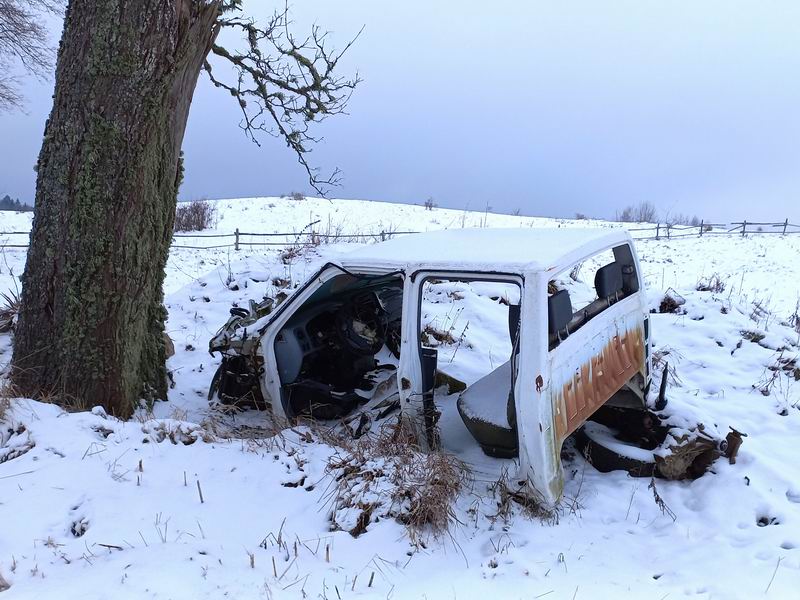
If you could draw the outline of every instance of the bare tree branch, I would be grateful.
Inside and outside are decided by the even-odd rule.
[[[240,126],[254,143],[260,146],[259,133],[282,138],[295,153],[308,175],[310,185],[324,196],[324,188],[340,183],[340,172],[337,168],[328,177],[320,176],[319,171],[308,163],[307,155],[318,140],[309,133],[313,123],[322,121],[329,116],[343,113],[353,91],[360,81],[357,73],[353,78],[340,77],[336,71],[337,63],[357,39],[358,34],[340,51],[333,51],[327,47],[327,33],[315,26],[307,38],[298,41],[289,31],[290,22],[287,8],[277,12],[261,27],[252,19],[242,16],[239,0],[231,0],[223,4],[218,22],[221,27],[235,30],[240,33],[245,43],[245,50],[232,50],[217,44],[212,46],[211,53],[233,65],[235,81],[227,81],[215,74],[209,61],[205,62],[204,69],[215,86],[225,90],[237,99],[243,117]]]
[[[44,13],[59,13],[63,8],[62,0],[0,0],[0,110],[19,106],[22,99],[17,90],[18,84],[17,78],[13,77],[10,72],[14,65],[19,65],[27,72],[41,78],[47,75],[52,67],[54,56],[53,50],[46,42],[47,32],[41,21]]]

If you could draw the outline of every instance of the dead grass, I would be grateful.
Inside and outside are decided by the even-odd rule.
[[[286,247],[280,254],[281,262],[285,265],[291,264],[293,262],[298,258],[303,255],[305,248],[300,245],[292,245]]]
[[[489,486],[489,490],[493,495],[497,503],[497,513],[491,517],[495,519],[500,519],[507,523],[513,516],[515,507],[519,508],[526,517],[538,520],[551,525],[558,524],[558,512],[556,508],[550,507],[539,498],[533,491],[532,486],[525,486],[523,482],[512,482],[505,470],[496,482]],[[576,499],[574,505],[578,504]]]
[[[677,374],[675,363],[680,361],[684,358],[681,354],[671,347],[665,346],[654,351],[651,356],[652,366],[654,373],[662,373],[666,365],[667,369],[667,375],[671,385],[680,385],[681,381]]]
[[[684,312],[682,308],[686,301],[685,299],[672,288],[669,288],[665,293],[659,305],[658,313],[664,313],[683,314]]]
[[[0,466],[4,463],[19,457],[25,454],[35,447],[35,443],[31,438],[30,434],[24,424],[18,424],[14,426],[0,431]]]
[[[443,452],[421,452],[412,433],[398,420],[356,440],[348,441],[329,459],[327,469],[334,481],[331,519],[333,528],[346,530],[355,537],[367,530],[369,524],[382,518],[391,517],[404,524],[413,543],[419,542],[425,534],[440,536],[457,520],[453,506],[468,477],[468,470],[458,459]]]
[[[314,221],[293,234],[294,240],[287,243],[280,255],[283,264],[289,265],[309,252],[320,246],[338,243],[360,243],[364,244],[381,242],[394,238],[399,230],[398,225],[390,224],[380,231],[371,230],[367,231],[357,230],[345,233],[346,221],[335,223],[329,215],[327,223],[319,226],[320,221]]]
[[[0,292],[0,333],[7,333],[13,331],[15,326],[20,306],[20,300],[19,295],[14,291],[10,290],[6,292]]]
[[[199,440],[209,443],[217,441],[212,432],[197,424],[175,421],[169,421],[159,420],[146,423],[142,427],[142,432],[148,435],[150,439],[156,443],[160,443],[167,440],[174,445],[190,445]]]
[[[773,317],[772,309],[770,309],[768,300],[761,299],[759,300],[755,300],[751,303],[752,309],[751,307],[750,319],[756,323],[760,327],[764,329],[768,329],[770,321]]]
[[[703,291],[715,293],[719,293],[723,292],[725,288],[725,284],[719,275],[715,273],[709,277],[699,279],[696,285],[696,291]]]
[[[11,400],[19,396],[15,387],[9,379],[4,377],[5,378],[0,379],[0,422],[3,422],[7,414],[11,407]]]
[[[435,328],[431,323],[425,326],[421,336],[423,344],[428,345],[433,345],[430,339],[434,340],[439,344],[455,344],[457,340],[455,338],[452,334],[452,328],[446,331]]]
[[[764,340],[766,336],[763,332],[751,330],[742,330],[740,333],[744,339],[753,343],[760,344]]]
[[[794,329],[800,335],[800,299],[798,299],[793,313],[790,317],[788,321],[788,325]]]

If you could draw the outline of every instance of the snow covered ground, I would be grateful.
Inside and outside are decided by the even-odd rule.
[[[669,287],[686,300],[679,314],[654,314],[651,322],[656,352],[665,353],[677,374],[668,396],[675,419],[696,418],[724,435],[729,425],[748,434],[735,465],[718,460],[712,472],[693,482],[656,481],[657,491],[669,510],[658,507],[648,480],[597,472],[578,455],[567,460],[566,499],[555,520],[533,520],[514,507],[509,515],[498,515],[496,485],[475,471],[455,502],[455,522],[446,536],[411,543],[403,525],[390,518],[371,523],[359,538],[331,528],[336,486],[327,470],[329,459],[342,451],[327,439],[300,427],[271,437],[263,414],[253,411],[229,417],[210,410],[205,396],[218,360],[207,353],[207,342],[227,317],[230,306],[277,293],[275,277],[300,283],[330,256],[351,250],[356,244],[323,245],[285,261],[278,250],[244,246],[238,253],[228,249],[173,250],[167,270],[168,331],[177,349],[169,364],[174,381],[169,400],[122,423],[98,411],[70,414],[37,401],[15,400],[6,409],[0,434],[0,590],[1,598],[386,598],[680,598],[795,598],[800,587],[800,466],[795,445],[800,431],[800,393],[796,318],[800,276],[800,236],[754,235],[637,242],[653,308]],[[369,202],[269,199],[219,201],[216,231],[297,232],[318,219],[317,231],[371,234],[389,231],[468,227],[615,226],[619,224],[510,216]],[[468,330],[465,345],[455,353],[465,373],[481,364],[487,373],[505,352],[506,323],[479,287],[457,289],[465,307],[480,305],[486,331],[496,331],[496,346]],[[0,262],[0,291],[18,288],[26,251],[4,248]],[[0,231],[27,231],[31,216],[0,213]],[[697,291],[698,282],[717,274],[725,289]],[[1,336],[0,360],[6,363],[11,352],[9,336]],[[453,319],[453,313],[431,307],[431,320]]]

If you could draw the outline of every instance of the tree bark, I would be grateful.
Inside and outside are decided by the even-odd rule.
[[[55,396],[62,402],[81,407],[99,405],[119,417],[128,417],[141,399],[166,398],[163,283],[182,169],[180,150],[192,97],[203,62],[216,36],[220,0],[70,0],[59,50],[53,110],[47,123],[39,159],[34,220],[24,276],[19,321],[16,329],[12,376],[20,394],[32,397]]]

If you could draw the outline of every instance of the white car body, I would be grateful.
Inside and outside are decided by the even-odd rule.
[[[258,350],[265,366],[260,381],[262,396],[270,399],[275,418],[291,421],[293,417],[285,401],[276,347],[281,332],[300,306],[328,281],[344,272],[357,275],[395,275],[402,280],[402,315],[400,356],[396,376],[402,417],[414,426],[423,445],[431,440],[426,422],[425,395],[420,332],[420,317],[423,283],[433,278],[452,280],[506,282],[520,286],[519,333],[512,357],[513,398],[519,454],[517,482],[524,482],[544,503],[557,503],[564,487],[560,452],[564,440],[603,404],[623,388],[633,391],[644,406],[650,381],[648,317],[639,263],[630,235],[619,228],[593,229],[552,229],[463,229],[408,235],[360,249],[326,265],[273,312],[248,328],[261,334]],[[597,315],[574,313],[574,331],[560,327],[555,340],[550,333],[548,285],[555,275],[611,249],[624,279],[624,290],[609,298],[596,300]]]

